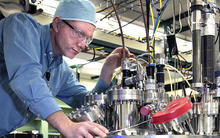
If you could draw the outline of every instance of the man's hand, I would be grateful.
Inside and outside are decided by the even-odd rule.
[[[100,76],[107,84],[110,84],[111,82],[112,77],[114,70],[115,69],[119,67],[120,65],[121,67],[121,61],[123,57],[123,48],[117,48],[107,57],[102,69]],[[129,58],[133,58],[135,57],[133,53],[132,55],[126,47],[125,49],[125,57]]]
[[[88,122],[72,123],[72,125],[68,127],[70,128],[66,128],[66,132],[64,136],[68,138],[93,138],[95,136],[106,137],[106,133],[108,133],[108,130],[102,126],[98,124],[92,122],[86,121]]]
[[[100,125],[89,121],[76,123],[71,121],[64,113],[63,111],[60,111],[56,112],[51,115],[46,119],[48,122],[50,124],[61,133],[64,137],[69,138],[93,138],[93,136],[96,136],[105,137],[108,132],[108,130],[104,127]]]

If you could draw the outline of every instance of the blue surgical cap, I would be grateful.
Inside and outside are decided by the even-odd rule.
[[[59,16],[61,19],[66,20],[81,21],[90,23],[94,25],[96,24],[96,13],[94,4],[89,0],[61,0],[56,10],[54,17]]]

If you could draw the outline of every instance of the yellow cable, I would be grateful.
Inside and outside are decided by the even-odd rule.
[[[152,41],[152,46],[154,46],[155,34],[156,33],[160,23],[160,20],[159,20],[154,34]]]
[[[97,47],[99,48],[94,48],[95,50],[99,50],[105,48],[103,47]]]
[[[168,68],[166,67],[164,68],[167,70],[170,82],[171,93],[172,91],[173,93],[172,81],[170,72]]]
[[[159,26],[160,22],[160,20],[159,20],[154,34],[152,41],[152,46],[155,50],[154,41],[155,43],[155,34]],[[154,51],[152,51],[152,55],[154,55]],[[152,63],[153,63],[153,62],[152,61]]]
[[[184,68],[184,70],[190,70],[192,67],[192,63],[191,66],[187,68]]]
[[[96,12],[99,12],[103,10],[104,9],[96,9]],[[111,8],[110,7],[109,11],[113,12],[111,11],[115,9]]]
[[[167,64],[164,65],[174,70],[181,75],[181,76],[187,83],[190,88],[191,88],[191,86],[189,82],[188,81],[180,71],[174,67]],[[193,96],[195,101],[196,101],[195,92],[193,90]]]
[[[160,0],[160,8],[162,8],[162,1]]]
[[[160,18],[156,27],[156,29],[154,35],[152,39],[152,46],[154,47],[155,34],[156,33],[160,23]],[[160,0],[160,8],[162,8],[162,0]],[[150,7],[151,9],[151,4]],[[153,23],[153,25],[154,25],[154,24]],[[153,27],[154,29],[154,26]]]
[[[187,83],[189,87],[191,87],[190,83],[188,81],[180,71],[174,67],[167,64],[166,65],[166,66],[174,70],[181,75],[181,76]]]
[[[121,74],[121,67],[120,69],[113,73],[112,80],[116,77],[116,74],[117,76],[120,72]]]
[[[102,11],[100,10],[104,10],[99,8],[100,9],[98,9],[97,7],[96,12]]]
[[[154,27],[154,16],[151,4],[150,5],[150,11],[152,19],[153,29]]]

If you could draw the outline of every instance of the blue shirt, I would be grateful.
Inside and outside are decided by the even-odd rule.
[[[52,46],[50,34],[50,25],[41,25],[34,20],[32,16],[22,13],[9,16],[0,22],[0,137],[31,121],[38,116],[42,119],[46,119],[50,115],[55,112],[61,110],[53,98],[56,97],[74,108],[83,103],[83,96],[88,92],[85,87],[78,82],[74,75],[72,70],[63,59],[61,55],[54,58],[54,54],[52,50]],[[98,82],[92,92],[103,92],[109,87],[103,80],[99,79]],[[47,81],[45,76],[46,72],[50,72],[49,88],[48,89]]]

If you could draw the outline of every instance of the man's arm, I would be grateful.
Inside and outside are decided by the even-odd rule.
[[[19,98],[29,109],[33,113],[43,119],[47,118],[51,114],[62,109],[57,105],[57,104],[48,88],[47,84],[43,78],[44,72],[42,72],[43,68],[42,64],[40,63],[41,57],[43,53],[41,53],[42,49],[41,50],[40,38],[41,26],[29,15],[22,13],[12,15],[4,20],[2,34],[4,55],[5,63],[7,70],[9,82],[9,85],[13,91]]]

